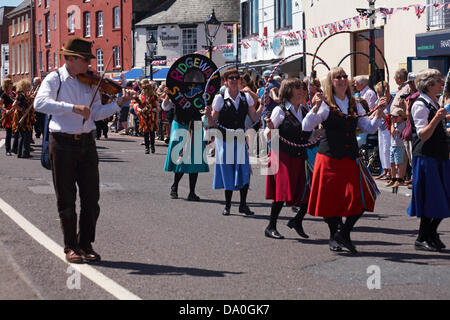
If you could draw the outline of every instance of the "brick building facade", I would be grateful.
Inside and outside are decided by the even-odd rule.
[[[59,52],[68,38],[75,37],[83,37],[93,42],[92,52],[97,59],[91,59],[91,69],[100,72],[106,72],[107,77],[113,77],[124,71],[130,70],[132,66],[132,0],[108,0],[104,1],[84,0],[36,0],[35,17],[35,58],[37,69],[37,75],[42,77],[64,64],[64,59]],[[106,71],[106,64],[112,55],[112,60]]]
[[[30,1],[24,1],[14,9],[6,15],[11,21],[8,29],[9,39],[9,59],[10,63],[9,72],[13,81],[16,82],[25,78],[31,80],[33,74],[32,51],[31,45],[32,41],[32,31],[31,12],[30,10],[31,6]]]

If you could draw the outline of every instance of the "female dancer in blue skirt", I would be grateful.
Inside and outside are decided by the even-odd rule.
[[[226,203],[222,215],[229,215],[230,213],[232,194],[234,190],[240,190],[240,201],[239,212],[249,216],[255,214],[248,208],[246,199],[249,187],[251,170],[249,159],[248,147],[246,143],[245,132],[245,121],[247,114],[252,121],[256,121],[260,116],[263,109],[263,103],[256,112],[254,107],[255,102],[248,93],[241,92],[239,87],[240,81],[240,74],[236,68],[228,68],[224,74],[225,84],[227,88],[223,94],[216,95],[212,104],[212,108],[211,115],[223,128],[218,127],[221,133],[215,139],[216,147],[215,170],[214,174],[213,189],[225,189],[225,197]],[[218,126],[208,117],[210,126],[215,127]],[[231,129],[226,131],[224,128]]]
[[[439,251],[445,247],[438,235],[437,228],[443,219],[450,217],[450,167],[448,137],[445,130],[444,120],[446,115],[446,110],[440,107],[435,96],[442,92],[444,83],[439,70],[427,69],[418,74],[415,81],[418,90],[421,94],[411,108],[413,136],[413,159],[412,163],[413,173],[412,199],[407,214],[420,218],[419,234],[415,244],[416,250]]]
[[[209,167],[205,160],[204,155],[205,143],[203,139],[203,132],[200,112],[195,108],[190,108],[186,109],[176,108],[172,101],[170,100],[166,90],[162,96],[162,109],[167,111],[174,108],[174,120],[172,121],[170,141],[168,147],[164,169],[166,171],[174,172],[174,181],[171,187],[170,195],[172,199],[178,199],[178,185],[185,172],[189,174],[189,187],[190,191],[187,200],[190,201],[199,201],[200,197],[194,193],[199,172],[209,172]]]

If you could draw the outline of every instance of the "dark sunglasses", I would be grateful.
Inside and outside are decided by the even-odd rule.
[[[228,79],[231,80],[238,80],[242,77],[238,76],[229,76]]]
[[[348,75],[340,75],[333,78],[339,80],[344,79],[348,79]]]

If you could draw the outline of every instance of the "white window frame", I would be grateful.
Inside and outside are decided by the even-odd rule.
[[[17,59],[17,74],[20,74],[21,72],[21,56],[20,58],[21,51],[20,44],[18,44],[16,45]]]
[[[37,31],[39,36],[43,35],[42,34],[42,22],[40,19],[38,22],[38,26]]]
[[[292,0],[275,0],[274,3],[274,19],[274,30],[280,30],[290,28],[292,28],[293,22],[292,11],[293,13],[293,7]]]
[[[113,10],[113,28],[116,29],[120,28],[121,27],[120,20],[120,7],[114,7]]]
[[[188,28],[182,28],[182,54],[185,55],[193,53],[198,50],[197,49],[197,27],[192,27]],[[193,37],[189,37],[190,34]]]
[[[29,24],[28,20],[29,18],[28,14],[26,14],[25,19],[25,32],[28,32],[29,30]]]
[[[44,71],[43,59],[43,55],[42,51],[39,51],[39,57],[40,71]]]
[[[74,33],[75,31],[75,12],[70,12],[68,15],[68,29],[69,33]]]
[[[14,37],[15,35],[15,19],[12,19],[12,28],[11,37]]]
[[[99,11],[96,13],[97,17],[97,37],[103,37],[103,26],[104,28],[103,21],[103,11]]]
[[[53,20],[52,18],[53,22],[53,30],[56,30],[57,26],[57,16],[55,12],[53,15]]]
[[[91,37],[91,13],[89,12],[85,12],[84,15],[84,37],[89,38]]]
[[[46,54],[47,68],[47,72],[51,72],[51,55],[49,49],[47,52],[46,50]]]
[[[121,61],[120,50],[120,46],[115,46],[114,48],[113,46],[114,58],[114,65],[117,69],[117,67],[121,67]]]
[[[51,40],[51,34],[50,17],[48,13],[45,17],[46,21],[46,41],[48,44]]]
[[[11,46],[11,51],[10,58],[11,56],[12,75],[15,75],[16,68],[15,63],[15,47],[13,46]]]
[[[25,73],[28,74],[29,72],[29,51],[28,44],[29,43],[25,42]]]
[[[24,50],[24,46],[23,44],[19,45],[21,46],[21,74],[24,74],[25,70],[25,63]]]
[[[58,69],[58,53],[56,52],[54,52],[54,68],[57,69]]]
[[[103,50],[101,49],[97,49],[96,52],[97,71],[98,73],[102,73],[104,72],[103,55]]]

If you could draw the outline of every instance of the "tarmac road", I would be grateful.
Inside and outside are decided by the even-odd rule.
[[[382,193],[377,200],[375,212],[366,214],[357,224],[351,237],[360,252],[356,257],[346,253],[331,253],[328,248],[328,229],[322,219],[309,216],[305,217],[304,228],[311,238],[303,239],[285,225],[293,213],[290,208],[284,208],[278,221],[278,229],[287,239],[275,240],[263,237],[270,213],[270,201],[264,199],[265,177],[259,173],[259,165],[254,166],[248,199],[255,216],[247,217],[238,213],[239,192],[235,192],[231,216],[225,217],[221,215],[224,203],[223,191],[211,190],[213,171],[199,175],[197,192],[203,201],[191,202],[185,200],[188,193],[188,176],[182,179],[179,190],[180,199],[173,200],[168,196],[174,175],[163,171],[167,146],[158,140],[155,154],[145,155],[140,138],[110,134],[110,139],[97,141],[100,160],[101,194],[101,211],[94,248],[103,256],[100,263],[84,265],[79,272],[64,261],[62,251],[63,244],[50,172],[39,166],[39,138],[32,159],[19,159],[5,156],[4,147],[0,149],[0,260],[0,299],[91,300],[107,299],[224,300],[385,299],[450,299],[449,250],[439,253],[415,251],[413,244],[417,234],[418,220],[406,215],[410,190],[402,186],[396,195],[379,183]],[[445,220],[440,227],[442,241],[450,247],[450,224]],[[5,132],[0,130],[0,139],[4,139]]]

